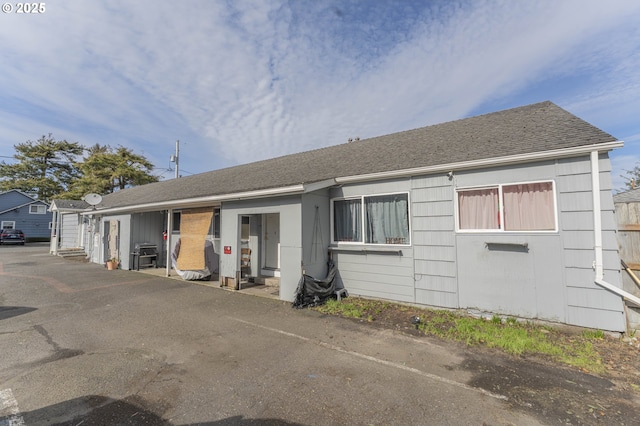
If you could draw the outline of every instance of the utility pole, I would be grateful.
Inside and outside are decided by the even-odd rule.
[[[170,156],[170,161],[175,163],[175,178],[179,178],[179,140],[176,141],[175,155]]]

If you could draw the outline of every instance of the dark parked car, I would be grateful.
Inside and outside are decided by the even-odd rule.
[[[3,229],[0,235],[0,244],[19,244],[24,245],[26,240],[24,233],[20,230],[14,229]]]

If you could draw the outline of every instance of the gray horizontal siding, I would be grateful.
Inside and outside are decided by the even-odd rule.
[[[456,254],[455,247],[449,246],[417,246],[414,250],[414,257],[418,259],[425,259],[445,261],[451,261],[451,259],[455,259]]]
[[[340,270],[340,273],[343,280],[347,280],[349,283],[348,291],[352,293],[363,294],[393,299],[388,295],[397,294],[413,297],[413,284],[410,279],[404,279],[401,277],[388,274],[382,275],[373,273],[349,271]],[[385,293],[383,295],[377,293]]]
[[[412,198],[414,203],[426,202],[443,201],[452,200],[452,193],[450,184],[446,187],[433,187],[417,188],[413,185]]]
[[[399,256],[368,254],[347,254],[339,252],[340,272],[343,276],[345,272],[369,273],[386,276],[411,276],[412,268],[411,259],[405,259]]]
[[[591,166],[589,160],[589,156],[585,156],[581,157],[576,157],[564,159],[557,160],[557,176],[569,176],[576,175],[589,174],[591,170]]]
[[[447,293],[457,293],[457,282],[455,277],[436,276],[418,275],[417,274],[415,283],[416,289],[436,291],[439,291]]]
[[[455,246],[455,234],[450,231],[438,231],[434,230],[430,231],[418,230],[417,232],[414,228],[413,236],[413,240],[414,246]]]
[[[566,323],[589,327],[595,327],[623,332],[624,326],[623,304],[620,297],[594,283],[595,275],[593,268],[595,258],[594,237],[593,198],[591,176],[591,164],[588,156],[583,158],[558,161],[557,168],[559,176],[557,180],[560,230],[563,236],[563,257],[567,304]],[[601,188],[601,203],[600,207],[602,222],[603,263],[605,279],[613,285],[620,286],[618,248],[616,236],[617,227],[613,210],[613,201],[611,193],[610,161],[606,155],[601,155],[599,161],[599,181]]]
[[[416,303],[444,307],[450,307],[454,308],[458,306],[456,263],[454,208],[454,193],[451,180],[445,176],[433,176],[412,178],[412,223],[414,252],[415,292]]]
[[[623,312],[619,311],[608,311],[600,309],[596,309],[585,307],[567,306],[567,317],[566,322],[569,324],[576,324],[584,327],[595,328],[606,330],[620,331],[624,331],[625,318]]]
[[[446,231],[453,232],[455,228],[455,224],[452,216],[447,217],[441,216],[435,216],[433,217],[413,217],[413,223],[414,229],[419,230],[442,231]]]
[[[588,230],[593,231],[594,226],[593,217],[593,213],[591,210],[587,211],[572,211],[568,210],[560,213],[559,218],[562,223],[562,230]],[[614,216],[610,214],[603,214],[601,222],[603,231],[615,231],[617,227]],[[594,243],[592,239],[590,243]]]
[[[373,245],[351,246],[338,244],[339,248],[333,252],[333,257],[344,285],[350,294],[413,303],[414,299],[413,270],[413,247],[401,246],[377,246]],[[393,179],[393,180],[341,186],[330,191],[330,197],[346,197],[367,195],[386,194],[398,192],[409,192],[410,203],[415,195],[411,192],[410,179]],[[401,250],[401,255],[390,252],[386,253],[376,253],[375,250]],[[414,208],[411,204],[410,211]]]
[[[612,293],[594,284],[594,287],[590,288],[568,287],[567,290],[567,305],[574,307],[581,307],[593,309],[599,309],[613,311],[620,311],[619,306],[619,297],[613,296],[612,298]]]
[[[575,193],[561,193],[559,197],[559,208],[561,212],[591,212],[592,210],[593,200],[591,192],[577,192]]]
[[[350,263],[346,264],[341,260],[338,266],[340,272],[340,276],[350,294],[371,297],[408,302],[414,302],[414,289],[411,275],[399,275],[400,271],[396,268],[387,268],[380,265],[374,270],[368,268],[364,265],[360,268],[354,267],[355,263]]]
[[[416,289],[416,296],[415,294],[416,303],[428,305],[432,306],[453,308],[457,307],[458,299],[457,292],[451,293],[443,292],[439,290],[435,291],[430,290]]]
[[[594,224],[592,211],[575,211],[569,210],[567,211],[560,212],[559,219],[562,231],[589,231],[593,232]],[[591,239],[591,243],[593,243],[593,239]]]
[[[456,263],[454,260],[450,261],[435,261],[431,260],[415,259],[415,274],[418,275],[435,276],[439,276],[456,277]]]
[[[440,216],[449,217],[451,214],[451,200],[444,201],[418,202],[414,201],[412,213],[414,217],[433,217]]]

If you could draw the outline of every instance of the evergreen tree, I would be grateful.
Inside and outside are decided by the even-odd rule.
[[[48,202],[55,196],[68,190],[73,182],[78,177],[79,172],[75,164],[76,158],[82,154],[84,149],[79,143],[62,140],[55,140],[51,134],[43,136],[36,141],[28,141],[14,146],[16,153],[13,157],[19,162],[12,164],[8,164],[4,161],[0,162],[0,190],[18,189],[26,193],[35,194],[38,199]]]
[[[136,186],[159,181],[158,177],[150,174],[154,165],[143,156],[135,154],[129,149],[119,145],[114,154],[117,160],[113,175],[114,186],[114,190],[121,190],[131,186]]]
[[[151,174],[154,165],[143,156],[135,154],[128,148],[119,145],[115,150],[109,146],[97,144],[87,149],[87,156],[77,166],[81,173],[81,177],[74,182],[70,191],[64,194],[65,198],[81,199],[85,195],[89,193],[95,193],[103,195],[130,187],[158,181],[158,177]]]

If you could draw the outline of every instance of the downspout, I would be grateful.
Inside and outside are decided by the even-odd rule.
[[[167,219],[167,231],[166,229],[167,236],[166,243],[167,247],[166,260],[166,267],[165,276],[168,277],[170,276],[171,266],[171,241],[173,225],[173,209],[169,208],[167,211],[168,216]]]
[[[599,160],[599,151],[591,151],[591,161],[592,189],[593,199],[594,231],[594,242],[595,258],[594,262],[595,276],[595,283],[617,294],[627,300],[640,307],[640,299],[632,294],[625,291],[605,281],[604,282],[603,265],[602,228],[602,220],[600,191]]]
[[[57,222],[57,215],[58,213],[55,209],[52,213],[52,218],[50,234],[50,254],[55,255],[57,255],[57,245],[56,236],[57,230],[56,232]]]
[[[56,222],[56,230],[55,243],[54,254],[57,255],[59,246],[60,246],[61,237],[62,229],[62,216],[60,211],[59,210],[57,215]]]

